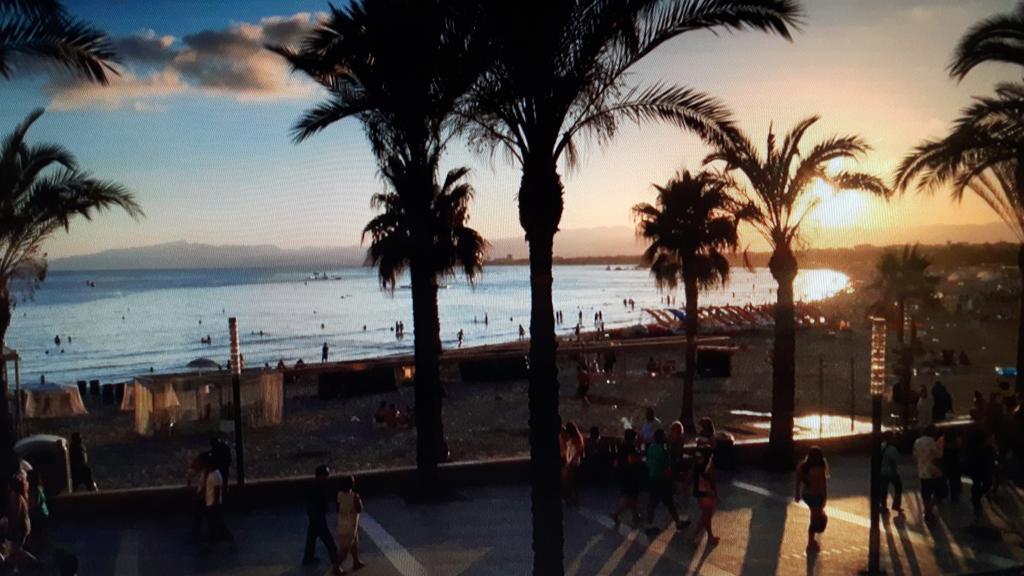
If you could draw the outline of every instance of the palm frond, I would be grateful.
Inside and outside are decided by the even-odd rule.
[[[1007,63],[1024,67],[1024,5],[1018,5],[1013,13],[993,16],[972,26],[960,40],[954,52],[953,58],[948,67],[949,75],[961,82],[972,69],[987,62]]]

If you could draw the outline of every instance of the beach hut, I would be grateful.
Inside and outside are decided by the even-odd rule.
[[[62,385],[50,382],[26,389],[25,418],[63,418],[83,415],[87,413],[77,386],[69,385]]]
[[[213,430],[220,429],[222,422],[232,419],[231,402],[233,402],[231,376],[225,372],[206,374],[187,373],[163,375],[151,375],[136,377],[122,400],[122,410],[134,409],[135,415],[135,429],[138,434],[148,436],[170,434],[179,424],[193,428]],[[283,418],[283,374],[276,371],[244,371],[240,379],[240,386],[243,421],[250,427],[265,427],[279,425]]]

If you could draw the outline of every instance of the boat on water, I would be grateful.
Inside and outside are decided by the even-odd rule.
[[[325,272],[314,272],[308,276],[307,276],[306,280],[342,280],[341,276],[328,274]]]

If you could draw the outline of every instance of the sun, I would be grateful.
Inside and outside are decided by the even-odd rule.
[[[849,191],[837,194],[832,186],[818,179],[813,185],[812,192],[820,201],[810,216],[810,220],[824,227],[833,228],[841,228],[853,226],[862,220],[868,211],[868,199],[860,192]]]

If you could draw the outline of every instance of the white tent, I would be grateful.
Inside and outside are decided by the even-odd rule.
[[[59,418],[83,415],[87,413],[77,386],[67,386],[51,383],[26,389],[25,418]]]

